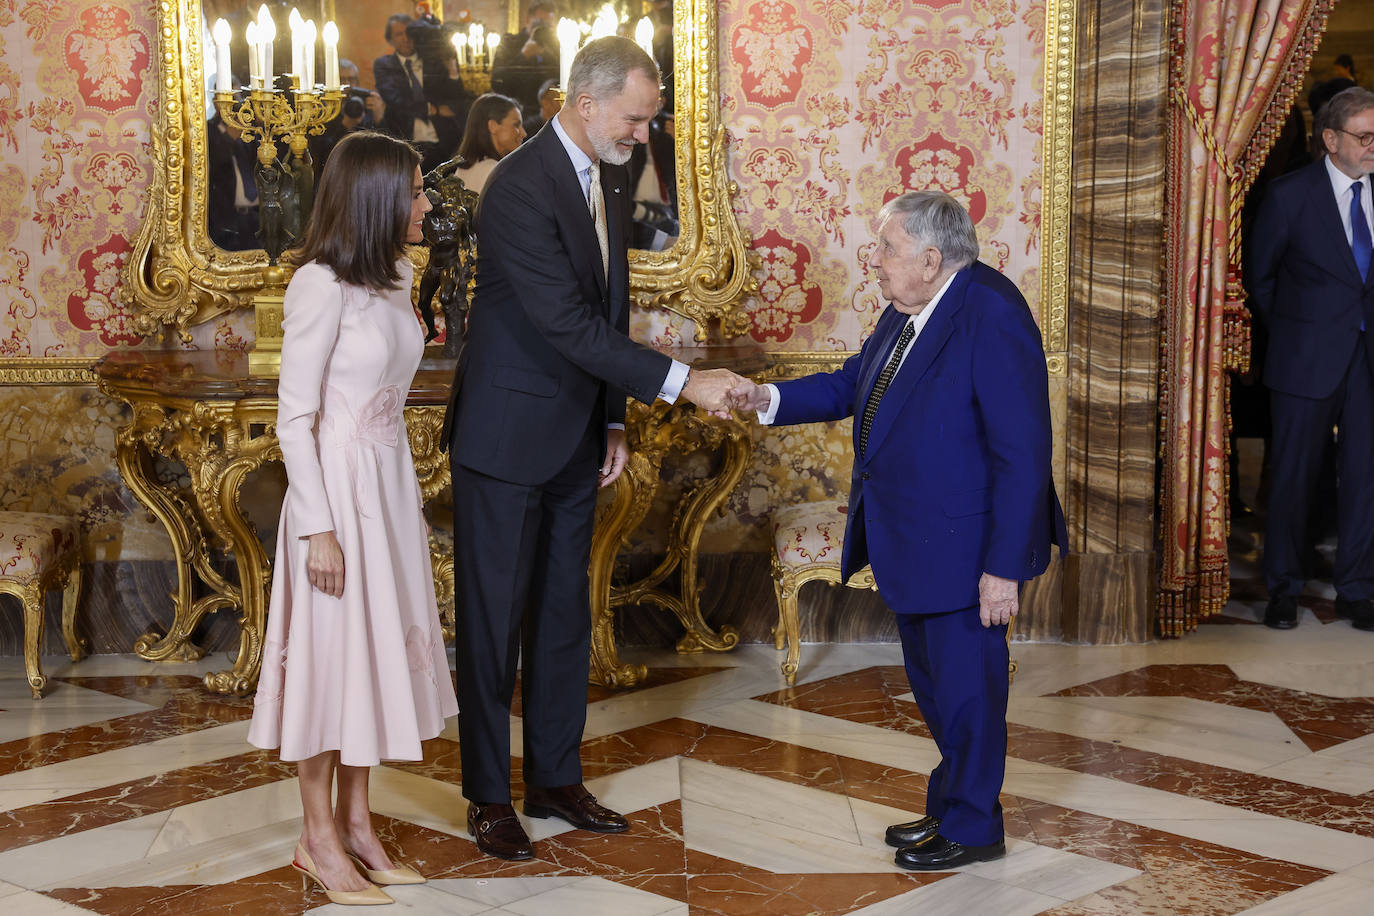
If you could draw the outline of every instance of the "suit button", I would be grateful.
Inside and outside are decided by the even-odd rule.
[[[866,471],[862,471],[860,475],[861,479],[862,480],[866,481],[870,479],[870,473]]]

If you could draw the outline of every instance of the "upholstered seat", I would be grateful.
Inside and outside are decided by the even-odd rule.
[[[44,618],[44,594],[53,587],[64,591],[62,620],[64,641],[74,662],[84,656],[86,645],[74,634],[75,614],[81,586],[81,558],[79,530],[73,519],[58,515],[24,512],[0,511],[0,593],[13,595],[21,601],[24,614],[24,649],[27,678],[34,698],[39,699],[46,681],[39,664]]]
[[[799,590],[804,583],[817,580],[837,585],[840,581],[840,566],[848,506],[844,501],[826,501],[781,508],[772,513],[773,545],[772,570],[779,611],[779,620],[773,631],[777,650],[788,649],[781,669],[789,685],[794,683],[800,659]],[[846,583],[853,588],[876,588],[871,571],[867,566]]]

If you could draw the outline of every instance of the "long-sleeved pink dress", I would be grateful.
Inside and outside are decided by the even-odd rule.
[[[277,432],[289,480],[281,514],[261,672],[248,741],[261,748],[280,748],[281,760],[298,761],[335,749],[344,765],[372,766],[384,759],[419,760],[422,740],[436,736],[457,709],[438,616],[419,488],[401,411],[423,351],[423,333],[410,303],[411,265],[403,261],[399,290],[378,292],[340,282],[329,268],[311,261],[294,274],[285,295]],[[307,571],[308,535],[334,530],[344,556],[344,590],[339,599],[312,588]]]

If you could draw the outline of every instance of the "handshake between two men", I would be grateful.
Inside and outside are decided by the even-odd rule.
[[[749,410],[766,411],[770,403],[770,395],[767,388],[724,368],[699,370],[691,369],[682,390],[682,397],[698,405],[714,416],[724,418],[729,416],[731,410]]]

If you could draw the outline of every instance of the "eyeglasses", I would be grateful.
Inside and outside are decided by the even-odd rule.
[[[1347,134],[1355,138],[1356,142],[1362,147],[1367,148],[1374,144],[1374,132],[1362,133],[1357,134],[1344,129],[1336,128],[1339,132]]]

